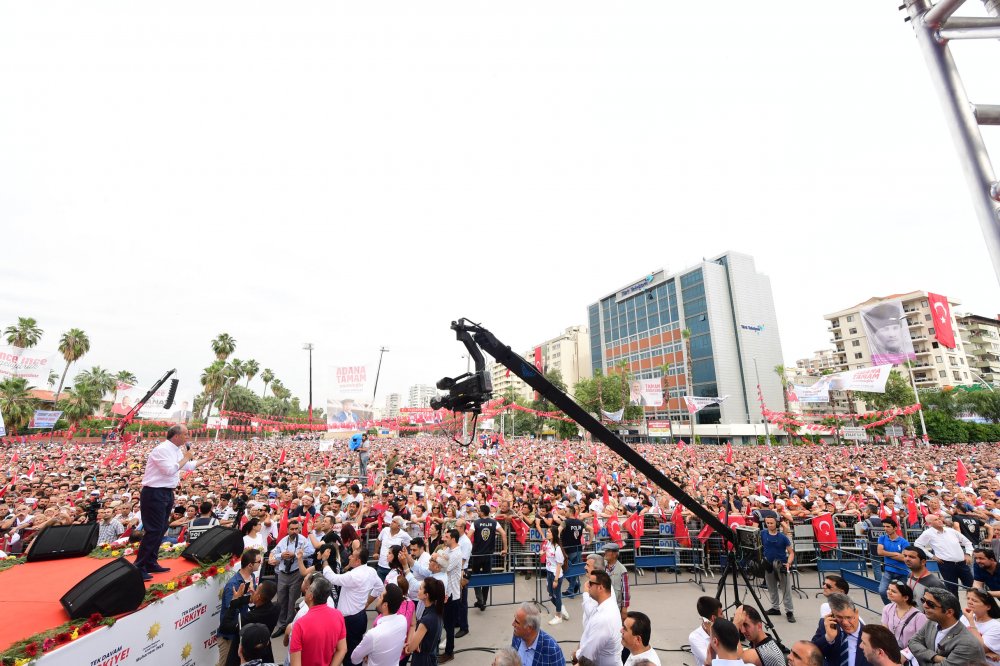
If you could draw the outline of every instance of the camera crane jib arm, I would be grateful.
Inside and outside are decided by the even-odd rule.
[[[469,377],[461,377],[462,381],[446,379],[439,382],[439,388],[451,390],[449,394],[438,401],[440,405],[454,411],[479,413],[482,404],[492,397],[492,385],[479,347],[485,351],[612,450],[650,480],[668,493],[705,523],[709,525],[728,542],[736,543],[733,530],[638,453],[623,442],[611,431],[550,382],[532,365],[503,344],[488,330],[465,319],[450,324],[459,341],[463,342],[476,362],[475,372]]]

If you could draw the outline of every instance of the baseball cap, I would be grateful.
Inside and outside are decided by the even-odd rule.
[[[604,551],[610,551],[617,552],[621,550],[618,544],[614,542],[610,542],[605,544],[603,548]]]

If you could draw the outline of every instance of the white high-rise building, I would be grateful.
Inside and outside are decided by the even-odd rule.
[[[430,400],[438,395],[438,390],[432,385],[419,384],[409,387],[409,394],[408,407],[421,408],[425,408],[430,406]]]
[[[394,418],[399,416],[401,406],[401,395],[397,393],[392,393],[386,396],[385,415],[386,418]]]

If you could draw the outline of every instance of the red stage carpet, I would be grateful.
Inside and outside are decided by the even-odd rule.
[[[0,617],[4,618],[0,625],[0,652],[14,643],[37,633],[60,625],[71,620],[58,600],[75,585],[88,575],[114,560],[78,557],[69,559],[28,563],[12,567],[0,573]],[[152,583],[166,583],[196,568],[190,561],[180,558],[160,561],[161,565],[172,568],[170,572],[154,575]]]

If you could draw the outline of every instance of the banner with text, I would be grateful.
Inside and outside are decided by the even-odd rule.
[[[48,384],[49,371],[57,370],[59,354],[33,349],[22,349],[8,345],[0,345],[0,379],[8,377],[21,377],[29,380],[29,384],[39,387]]]
[[[650,420],[647,424],[648,436],[653,437],[667,437],[671,436],[670,420]]]
[[[868,341],[873,365],[891,364],[899,364],[916,358],[907,322],[903,320],[904,314],[903,306],[901,300],[889,300],[859,310]]]
[[[63,412],[61,411],[52,411],[36,410],[30,422],[29,428],[44,429],[49,429],[53,428]]]
[[[177,395],[173,404],[170,409],[164,409],[169,392],[170,383],[168,382],[156,391],[140,410],[138,416],[142,418],[179,423],[188,423],[193,417],[192,407],[194,402],[190,397]],[[124,416],[144,397],[148,389],[120,382],[116,386],[115,401],[112,406],[112,413],[119,416]]]
[[[663,404],[663,389],[660,379],[646,379],[642,380],[633,380],[630,384],[630,404],[634,405],[652,407],[661,407]]]
[[[826,378],[830,390],[845,390],[884,393],[887,380],[893,365],[878,365],[872,367],[855,369],[827,376]]]
[[[412,425],[435,424],[443,422],[447,411],[442,409],[438,410],[427,407],[409,407],[400,409],[400,419],[407,422]]]
[[[685,395],[683,397],[689,413],[693,414],[709,406],[722,403],[729,396],[715,397],[698,397]]]
[[[332,391],[327,401],[327,421],[331,429],[357,429],[362,427],[365,422],[373,420],[374,415],[368,391],[367,365],[360,364],[330,367],[330,384]]]
[[[801,403],[827,403],[830,401],[829,394],[829,383],[824,379],[811,386],[791,385],[790,388],[789,401]]]
[[[39,666],[61,666],[67,664],[86,666],[152,666],[160,664],[175,666],[196,666],[200,664],[214,664],[219,660],[215,633],[220,621],[222,576],[214,576],[201,583],[189,586],[117,621],[114,626],[97,630],[41,656],[35,663]]]

